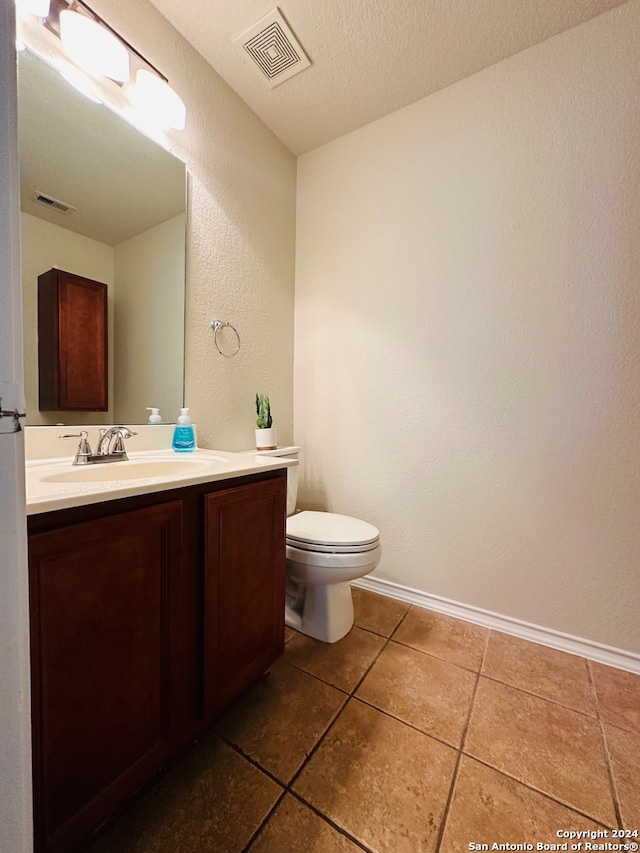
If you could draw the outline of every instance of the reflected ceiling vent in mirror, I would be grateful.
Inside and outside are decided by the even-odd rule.
[[[280,12],[278,8],[274,8],[234,41],[245,53],[259,71],[262,77],[273,88],[311,65],[310,61]]]
[[[40,192],[36,192],[34,196],[35,200],[40,203],[63,214],[69,214],[75,212],[76,208],[73,206]]]

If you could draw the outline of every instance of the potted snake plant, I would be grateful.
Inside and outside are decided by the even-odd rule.
[[[270,408],[270,403],[268,395],[260,394],[256,394],[256,412],[257,416],[255,433],[256,445],[256,450],[273,450],[277,448],[276,431],[272,424],[273,423]]]

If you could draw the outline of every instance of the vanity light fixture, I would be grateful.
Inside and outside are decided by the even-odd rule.
[[[84,71],[93,76],[104,76],[121,83],[128,82],[130,74],[129,52],[123,43],[111,32],[94,19],[67,8],[59,14],[61,42],[69,57]]]
[[[18,38],[31,50],[55,68],[83,93],[108,105],[129,121],[164,145],[158,134],[163,128],[184,129],[186,122],[186,106],[158,70],[104,21],[82,0],[16,0],[18,24]]]

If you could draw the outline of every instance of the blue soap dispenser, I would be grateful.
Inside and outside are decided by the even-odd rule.
[[[172,449],[177,452],[191,452],[195,450],[196,445],[194,431],[188,408],[181,408],[181,413],[174,431],[172,445]]]

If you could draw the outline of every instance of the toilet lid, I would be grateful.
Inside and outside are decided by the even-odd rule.
[[[287,518],[286,533],[288,542],[292,544],[325,546],[343,548],[351,548],[376,544],[379,537],[379,530],[372,525],[359,519],[344,515],[326,512],[304,511]]]

